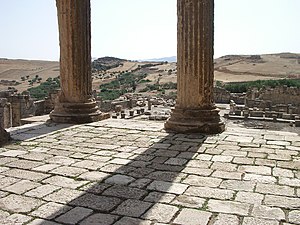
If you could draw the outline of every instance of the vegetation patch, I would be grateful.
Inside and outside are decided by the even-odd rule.
[[[47,97],[52,90],[55,90],[60,88],[60,81],[59,77],[55,77],[57,78],[49,78],[44,82],[42,82],[39,86],[30,88],[27,90],[29,91],[31,96],[36,99],[39,100],[45,99],[45,97]]]
[[[228,91],[232,93],[240,93],[247,92],[248,89],[256,87],[256,88],[260,89],[263,87],[269,87],[274,88],[279,86],[296,87],[300,88],[300,79],[283,79],[279,80],[261,80],[245,82],[233,83],[229,83],[224,85],[223,87]],[[221,84],[216,84],[219,85]]]

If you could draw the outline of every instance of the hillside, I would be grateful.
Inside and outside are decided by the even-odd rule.
[[[260,80],[291,78],[300,78],[300,54],[286,53],[279,54],[257,55],[229,55],[221,57],[215,60],[215,80],[226,82],[234,82]],[[132,61],[110,57],[105,57],[94,60],[93,64],[93,88],[99,90],[100,85],[116,80],[120,75],[129,72],[137,75],[146,74],[145,80],[137,84],[136,91],[144,90],[147,86],[158,84],[176,83],[177,72],[176,67],[176,62],[171,62],[167,63],[161,62],[144,62]],[[54,78],[59,76],[59,63],[57,62],[30,60],[20,60],[0,59],[0,90],[4,90],[11,86],[15,87],[20,92],[32,87],[38,86],[40,82],[46,81],[49,77]],[[29,82],[37,77],[40,79],[35,82]]]

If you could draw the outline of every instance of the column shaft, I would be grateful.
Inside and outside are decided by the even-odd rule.
[[[102,114],[98,109],[97,104],[92,94],[91,61],[91,23],[90,0],[56,0],[58,16],[60,49],[60,74],[61,90],[57,98],[54,111],[51,112],[50,117],[54,122],[73,123],[83,123],[97,121],[108,117],[108,114]]]
[[[214,0],[178,0],[177,4],[178,14],[178,20],[177,73],[177,103],[172,113],[171,117],[165,124],[164,128],[180,132],[218,133],[224,130],[224,125],[221,121],[213,100],[213,83],[214,79],[213,60],[214,21]]]

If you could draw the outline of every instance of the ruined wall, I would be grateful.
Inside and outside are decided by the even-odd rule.
[[[220,103],[229,104],[231,99],[232,100],[236,103],[239,104],[244,104],[245,100],[245,94],[243,93],[231,93],[225,89],[220,87],[214,87],[214,100],[216,103]]]
[[[12,126],[11,106],[11,104],[4,98],[0,98],[0,127],[4,128],[8,128]]]
[[[282,86],[284,87],[268,88],[264,88],[258,91],[258,98],[261,100],[268,101],[272,101],[273,104],[291,104],[296,106],[300,106],[300,88],[290,87]]]
[[[119,105],[123,108],[126,109],[131,108],[136,106],[136,100],[132,99],[128,99],[130,100],[118,101],[101,101],[99,105],[100,111],[105,112],[109,112],[114,111],[116,106]]]

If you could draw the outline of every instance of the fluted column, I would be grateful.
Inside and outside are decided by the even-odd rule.
[[[224,123],[220,120],[219,111],[215,106],[213,95],[214,68],[213,59],[214,22],[214,0],[177,0],[178,20],[178,29],[177,33],[178,37],[177,56],[177,102],[169,120],[165,124],[165,129],[179,132],[183,132],[218,133],[222,132],[225,128]]]
[[[108,117],[107,114],[102,114],[98,109],[97,104],[92,94],[91,60],[91,21],[90,0],[56,0],[58,16],[59,31],[60,51],[60,78],[61,90],[56,101],[54,111],[51,112],[50,117],[54,122],[73,123],[83,123],[97,121]]]

